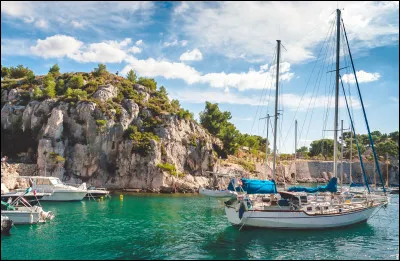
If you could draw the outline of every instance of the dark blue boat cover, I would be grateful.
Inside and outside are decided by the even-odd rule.
[[[350,187],[362,187],[365,185],[361,183],[356,183],[352,182],[350,185]]]
[[[241,180],[242,184],[242,189],[248,194],[273,194],[277,193],[276,186],[275,182],[272,179],[271,181],[267,180],[247,179],[242,178]],[[234,188],[233,186],[234,182],[233,180],[229,183],[228,190],[240,192],[240,188],[238,187]]]
[[[299,187],[295,186],[288,189],[289,192],[305,192],[309,193],[322,192],[337,192],[337,178],[335,177],[333,177],[328,183],[326,186],[320,186],[315,188]]]

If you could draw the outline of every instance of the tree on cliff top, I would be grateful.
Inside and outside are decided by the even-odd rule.
[[[321,154],[324,158],[326,161],[328,157],[332,157],[334,153],[334,141],[331,139],[321,139],[319,140],[313,141],[310,146],[311,146],[309,154],[311,157],[320,155]],[[340,146],[338,143],[338,149],[340,152]]]
[[[127,76],[127,78],[130,82],[135,83],[136,83],[137,77],[135,72],[131,69],[128,73]]]
[[[55,64],[49,69],[49,73],[53,75],[54,77],[58,77],[60,74],[60,69],[58,65],[59,64]]]
[[[95,76],[100,76],[104,75],[108,73],[106,67],[106,65],[104,64],[98,64],[98,67],[96,68],[94,68],[93,73]]]
[[[201,112],[200,113],[200,122],[202,126],[208,130],[211,134],[216,135],[221,132],[221,129],[227,124],[229,119],[231,119],[231,113],[226,111],[227,112],[222,112],[220,111],[217,103],[214,104],[207,101],[206,103],[205,110]]]

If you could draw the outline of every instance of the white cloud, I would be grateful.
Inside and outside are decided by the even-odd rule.
[[[129,47],[132,41],[129,37],[121,41],[105,41],[98,43],[85,44],[71,36],[61,35],[54,35],[43,40],[39,39],[37,40],[36,45],[29,47],[33,54],[45,58],[56,58],[67,57],[79,62],[90,62],[113,63],[120,63],[128,57],[127,52],[140,52],[140,48],[135,46]]]
[[[138,40],[137,42],[136,40],[136,45],[138,46],[142,44],[144,42],[142,40]]]
[[[81,23],[77,21],[72,21],[71,23],[73,27],[78,28],[83,28],[83,23]]]
[[[265,56],[272,57],[275,51],[276,39],[281,39],[288,52],[281,52],[286,60],[292,63],[298,63],[314,58],[314,52],[317,46],[325,39],[330,26],[330,22],[335,20],[336,2],[287,2],[271,1],[269,2],[219,2],[215,3],[203,2],[187,2],[177,5],[173,13],[174,29],[177,30],[204,51],[217,53],[232,58],[242,58],[249,61],[261,59],[265,60]],[[353,51],[356,50],[397,43],[399,27],[398,3],[390,2],[346,2],[340,2],[340,8],[344,9],[342,15]]]
[[[286,94],[282,94],[279,99],[279,103],[283,105],[286,108],[297,110],[297,108],[300,110],[306,110],[309,108],[324,108],[328,107],[333,109],[335,105],[334,102],[334,98],[329,96],[315,96],[307,94],[302,97],[295,94],[288,93]],[[357,109],[361,108],[361,105],[357,98],[352,97],[352,108]],[[339,108],[345,108],[346,106],[345,100],[343,96],[339,96]]]
[[[174,41],[170,42],[164,42],[163,45],[165,47],[174,46],[178,44],[178,40],[175,39]]]
[[[131,42],[132,44],[132,39],[130,38],[126,38],[118,44],[120,45],[118,46],[124,47],[130,44]]]
[[[161,76],[167,79],[183,79],[187,84],[201,83],[208,84],[212,87],[217,88],[223,88],[227,92],[230,90],[227,88],[236,88],[241,90],[271,88],[275,88],[274,82],[275,80],[274,74],[277,66],[271,66],[267,72],[262,70],[258,71],[250,70],[248,72],[234,73],[230,73],[226,74],[225,72],[202,74],[192,67],[183,63],[171,62],[164,60],[156,60],[152,58],[144,60],[139,60],[133,57],[126,58],[128,64],[121,72],[126,73],[131,69],[135,70],[141,75],[148,77],[154,77]],[[280,81],[289,81],[293,77],[294,73],[290,71],[290,64],[286,62],[280,64]]]
[[[40,19],[35,22],[35,26],[41,28],[48,28],[48,24],[46,20],[42,19]]]
[[[189,66],[182,63],[171,62],[162,60],[158,61],[152,58],[144,60],[139,60],[133,57],[129,57],[126,61],[130,64],[126,66],[122,69],[122,74],[127,74],[131,68],[140,75],[147,77],[151,77],[162,76],[167,79],[181,79],[185,81],[189,84],[192,84],[199,81],[201,74],[193,68]]]
[[[30,47],[32,43],[29,40],[25,39],[10,39],[2,38],[1,41],[1,56],[3,60],[3,56],[20,55],[20,56],[29,55],[31,54]]]
[[[1,1],[1,12],[7,15],[17,17],[28,18],[32,17],[33,14],[32,9],[33,7],[31,2],[26,2],[6,1]]]
[[[186,46],[188,42],[187,40],[181,40],[180,42],[182,47]]]
[[[188,41],[187,40],[183,40],[179,41],[176,39],[170,42],[164,42],[163,45],[165,47],[175,46],[179,45],[183,47],[187,45]]]
[[[70,55],[70,58],[80,62],[90,62],[113,63],[119,63],[123,61],[126,57],[126,52],[112,45],[103,42],[101,43],[94,43],[89,45],[88,47],[84,48],[79,53]]]
[[[253,119],[254,118],[248,117],[246,118],[232,117],[232,120],[241,121],[252,121]]]
[[[276,66],[271,66],[268,71],[263,71],[267,68],[264,67],[258,71],[250,70],[247,72],[235,73],[231,73],[227,74],[223,72],[221,73],[209,73],[202,76],[200,80],[203,83],[208,83],[211,87],[220,88],[236,88],[239,90],[256,89],[271,88],[275,88],[275,78]],[[290,64],[286,62],[280,64],[280,81],[289,81],[293,78],[294,73],[290,71]]]
[[[183,61],[197,61],[202,60],[202,54],[197,48],[190,51],[188,51],[184,53],[180,56],[180,60]]]
[[[194,103],[203,103],[207,101],[215,103],[228,104],[236,104],[255,105],[259,99],[256,97],[251,97],[239,96],[235,94],[231,93],[224,93],[216,91],[195,91],[189,90],[191,91],[181,91],[174,93],[169,94],[174,98],[180,100],[181,102]]]
[[[55,58],[67,56],[70,57],[77,54],[84,43],[78,40],[73,37],[64,35],[53,35],[55,36],[48,37],[44,40],[38,39],[36,45],[31,47],[30,49],[34,55],[40,56],[46,58]]]
[[[271,97],[270,100],[261,101],[259,96],[254,95],[248,96],[232,93],[225,93],[218,91],[196,91],[190,90],[170,93],[172,97],[183,102],[192,103],[203,103],[207,101],[215,103],[228,104],[238,104],[256,106],[265,106],[269,102],[274,103],[274,97]],[[292,93],[281,94],[278,102],[290,110],[306,110],[311,102],[310,108],[316,108],[323,109],[327,107],[329,102],[329,108],[334,108],[334,102],[332,97],[324,96],[313,97],[309,94],[307,94],[303,97]],[[340,96],[339,99],[339,107],[343,108],[345,105],[344,97]],[[359,102],[355,101],[353,103],[353,109],[357,109],[361,108]]]
[[[131,47],[128,51],[135,54],[137,53],[141,53],[142,50],[138,47],[136,46],[132,46],[134,47]]]
[[[379,73],[377,72],[373,73],[369,73],[362,70],[356,72],[357,79],[359,83],[376,81],[381,77]],[[350,83],[355,83],[355,79],[353,74],[345,74],[342,76],[343,82]]]
[[[151,21],[151,15],[153,14],[155,6],[153,2],[145,1],[141,2],[137,1],[130,2],[106,1],[102,2],[90,1],[82,1],[78,3],[67,1],[49,1],[27,2],[1,1],[2,22],[7,20],[14,21],[20,21],[24,23],[33,23],[40,28],[46,28],[42,18],[46,17],[46,24],[54,31],[71,32],[71,29],[82,28],[78,25],[79,21],[85,21],[85,29],[90,29],[101,33],[108,29],[108,37],[112,33],[118,31],[113,29],[127,28],[132,29],[143,25]]]
[[[390,96],[389,99],[394,102],[397,103],[399,103],[399,97]]]

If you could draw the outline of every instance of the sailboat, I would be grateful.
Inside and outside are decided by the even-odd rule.
[[[229,222],[233,225],[243,227],[243,226],[286,229],[319,229],[343,227],[366,221],[376,211],[388,202],[376,200],[368,195],[354,202],[343,193],[338,193],[337,186],[337,156],[338,150],[337,145],[339,86],[339,69],[341,20],[341,11],[337,8],[336,65],[336,83],[334,129],[334,164],[333,171],[335,176],[331,179],[327,185],[316,188],[300,188],[277,192],[275,180],[276,172],[276,148],[277,116],[274,122],[274,143],[273,179],[264,181],[243,179],[240,188],[246,192],[235,199],[231,199],[225,202],[225,212]],[[279,62],[281,41],[277,39],[277,61],[275,107],[275,115],[277,115],[278,101],[279,71]],[[369,135],[370,133],[360,93],[360,97]],[[376,162],[377,159],[371,136],[370,140]],[[368,182],[362,165],[366,185],[369,193]],[[355,134],[353,122],[349,112],[352,130]],[[345,34],[351,60],[350,48]],[[354,75],[356,77],[353,63],[352,62]],[[308,193],[317,193],[312,196]],[[379,164],[377,168],[380,175]],[[349,111],[346,99],[346,104]]]

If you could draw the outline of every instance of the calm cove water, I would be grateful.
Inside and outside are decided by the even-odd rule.
[[[133,194],[135,195],[124,195],[123,201],[116,195],[109,199],[100,202],[90,201],[53,203],[43,202],[44,209],[53,211],[56,215],[55,219],[48,223],[33,225],[19,225],[12,228],[10,236],[1,236],[1,259],[362,259],[399,259],[399,195],[392,195],[390,205],[386,208],[382,209],[366,223],[356,225],[343,229],[316,231],[286,231],[262,229],[245,229],[241,231],[230,225],[225,216],[222,203],[217,200],[195,195]]]

